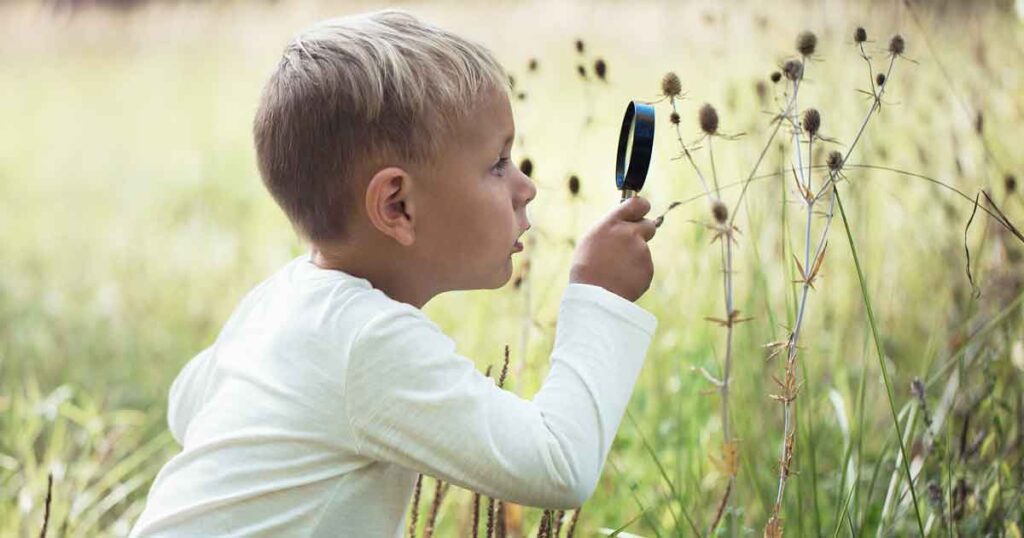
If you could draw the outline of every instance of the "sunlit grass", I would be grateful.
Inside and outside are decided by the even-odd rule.
[[[26,3],[0,8],[0,118],[0,528],[0,535],[36,535],[41,528],[48,473],[54,474],[49,534],[122,535],[140,511],[150,480],[177,448],[167,431],[164,416],[168,385],[185,362],[211,342],[241,295],[303,249],[258,180],[251,143],[251,122],[259,89],[287,37],[312,20],[359,8],[302,3],[159,6],[126,13],[88,11],[69,18]],[[1021,169],[1012,141],[1020,138],[1024,107],[1019,25],[986,10],[964,19],[928,20],[934,34],[954,23],[964,27],[934,43],[956,77],[952,90],[937,70],[917,27],[876,7],[839,6],[828,14],[795,3],[775,13],[751,4],[735,9],[702,3],[679,6],[566,4],[564,15],[539,21],[532,6],[472,7],[434,4],[413,10],[492,46],[527,97],[513,103],[520,134],[513,158],[531,157],[538,189],[526,253],[532,265],[522,288],[454,293],[433,300],[425,309],[482,369],[501,362],[505,343],[512,347],[510,390],[529,398],[544,378],[573,239],[616,202],[611,163],[622,110],[629,99],[656,99],[664,72],[679,72],[687,97],[679,105],[684,140],[698,138],[697,111],[705,101],[717,107],[723,128],[747,133],[741,141],[715,141],[715,167],[723,186],[745,180],[776,113],[769,74],[791,51],[797,31],[814,29],[820,42],[799,102],[822,110],[824,133],[848,144],[864,113],[867,75],[849,36],[858,23],[869,29],[873,54],[893,31],[906,34],[914,64],[905,64],[850,161],[898,168],[941,179],[971,194],[985,186],[1018,222],[1024,215],[1022,199],[1004,196],[1001,168],[989,161],[960,98],[985,110],[985,137],[1003,167]],[[917,525],[904,476],[884,510],[899,451],[879,360],[888,367],[897,418],[920,450],[923,418],[908,387],[915,376],[927,381],[930,410],[949,410],[917,488],[924,514],[939,514],[929,499],[930,482],[936,481],[948,512],[966,477],[961,533],[1020,515],[1019,488],[1019,391],[1024,353],[1012,254],[991,220],[977,220],[968,233],[982,298],[973,302],[964,270],[963,231],[972,204],[927,183],[877,169],[850,168],[841,194],[864,281],[841,229],[833,232],[801,341],[799,373],[806,386],[795,406],[798,437],[783,513],[790,536],[884,532],[915,533]],[[672,210],[651,243],[656,272],[651,291],[638,302],[658,315],[660,325],[598,490],[581,511],[579,537],[602,527],[664,537],[708,528],[726,479],[711,462],[721,452],[720,398],[695,366],[720,375],[723,331],[703,318],[722,315],[721,262],[708,230],[709,205],[701,198]],[[751,185],[737,214],[739,244],[734,253],[735,307],[754,320],[735,327],[730,412],[741,460],[724,533],[761,532],[775,499],[783,413],[770,398],[780,364],[765,361],[764,344],[784,338],[797,313],[792,252],[802,252],[803,226],[787,162],[773,147]],[[659,104],[655,156],[644,193],[658,215],[671,203],[703,192],[691,169],[679,160],[667,102]],[[449,536],[468,524],[471,493],[452,489],[437,522],[437,536]],[[577,63],[589,68],[598,57],[608,62],[608,83],[578,77]],[[620,25],[643,23],[648,31],[626,43]],[[522,528],[535,532],[541,512],[526,509]],[[874,309],[879,348],[865,314],[864,296]],[[943,394],[955,374],[958,397],[943,405]],[[581,179],[578,197],[566,187],[572,173]],[[758,99],[756,81],[765,82],[767,102]],[[708,154],[702,150],[693,156],[706,170]],[[941,517],[927,529],[945,535]],[[577,37],[587,44],[581,56],[572,45]],[[724,190],[735,201],[739,185]]]

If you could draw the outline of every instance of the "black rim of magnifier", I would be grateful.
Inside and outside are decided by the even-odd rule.
[[[628,189],[638,191],[643,187],[652,154],[655,112],[653,106],[631,101],[627,107],[623,120],[619,140],[616,167],[616,184],[619,190]],[[629,135],[631,127],[633,131],[633,142],[630,150],[629,168],[625,170],[625,160]]]

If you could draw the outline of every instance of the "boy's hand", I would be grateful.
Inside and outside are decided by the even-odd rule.
[[[649,288],[653,275],[653,262],[647,243],[656,233],[655,220],[644,218],[651,208],[650,202],[643,197],[635,196],[622,202],[588,231],[576,247],[570,272],[570,282],[598,285],[630,301],[635,301]]]

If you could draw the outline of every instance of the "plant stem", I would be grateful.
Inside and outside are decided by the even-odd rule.
[[[882,346],[862,269],[844,208],[838,190],[834,190],[833,194],[838,204],[856,268],[865,307],[869,321],[887,394],[887,398],[891,412],[898,442],[902,456],[902,463],[909,485],[915,510],[915,514],[920,533],[924,537],[924,528],[913,480],[909,466],[909,460],[905,445],[896,410],[890,380],[885,362]]]

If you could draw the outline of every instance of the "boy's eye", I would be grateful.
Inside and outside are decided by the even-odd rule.
[[[501,157],[495,165],[494,169],[499,172],[504,172],[510,162],[510,158]]]

